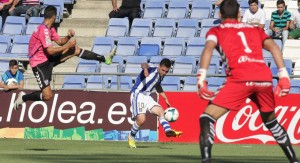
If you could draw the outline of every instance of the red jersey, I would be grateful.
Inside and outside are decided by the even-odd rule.
[[[252,25],[241,23],[235,20],[226,20],[218,26],[211,28],[208,32],[206,36],[206,40],[211,40],[217,43],[217,49],[220,53],[222,58],[223,63],[225,64],[227,79],[229,81],[272,81],[272,75],[271,71],[264,61],[262,53],[262,48],[264,40],[268,38],[268,37],[261,28],[252,26]]]
[[[43,63],[47,61],[49,56],[47,53],[46,48],[54,46],[52,45],[52,41],[55,41],[60,39],[60,38],[56,31],[54,27],[51,27],[49,30],[46,25],[42,24],[37,27],[37,28],[30,38],[29,47],[28,53],[30,62],[30,66],[33,67],[37,66],[39,64]]]

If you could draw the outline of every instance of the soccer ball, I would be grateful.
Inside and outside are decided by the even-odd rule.
[[[166,109],[164,113],[164,118],[169,122],[175,122],[178,118],[179,117],[179,113],[177,109],[173,107],[170,107]]]
[[[7,78],[6,85],[15,84],[13,85],[18,85],[18,83],[16,79],[14,78],[9,78],[8,80]]]

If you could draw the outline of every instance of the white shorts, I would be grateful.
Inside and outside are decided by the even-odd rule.
[[[150,109],[151,110],[154,106],[160,106],[150,95],[146,95],[142,93],[131,93],[131,97],[130,98],[131,102],[131,106],[132,118],[135,119],[135,117],[139,114],[145,114],[147,110],[151,113]]]

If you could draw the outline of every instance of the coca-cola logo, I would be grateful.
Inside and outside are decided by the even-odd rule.
[[[272,143],[276,143],[273,137],[266,127],[264,126],[260,117],[260,113],[255,104],[249,99],[246,100],[246,105],[241,108],[239,112],[229,112],[223,116],[217,121],[216,126],[216,135],[218,140],[222,142],[229,143],[235,143],[239,142],[240,143],[253,141],[254,142],[260,141],[263,143],[271,142]],[[292,144],[300,144],[300,109],[295,106],[277,106],[275,109],[275,114],[276,112],[278,122],[283,125],[289,135]]]

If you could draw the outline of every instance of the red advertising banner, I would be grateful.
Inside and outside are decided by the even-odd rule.
[[[215,143],[255,144],[274,144],[276,143],[271,134],[263,124],[256,105],[249,99],[247,99],[238,112],[232,111],[229,112],[219,119],[215,125],[216,131]],[[206,107],[208,103],[208,101],[199,98],[195,92],[167,92],[166,94],[172,106],[178,109],[180,114],[179,119],[175,122],[170,123],[173,129],[184,131],[182,137],[178,138],[167,138],[164,134],[163,128],[159,126],[159,142],[166,142],[172,141],[177,142],[199,142],[199,134],[200,130],[199,123],[199,117]],[[300,145],[300,95],[295,95],[291,94],[283,98],[276,98],[276,106],[275,110],[279,123],[282,124],[287,131],[291,140],[292,144],[296,144]],[[160,100],[160,104],[165,108],[167,108],[163,100]]]
[[[112,130],[130,130],[132,126],[130,107],[130,92],[99,92],[87,91],[65,90],[60,91],[53,91],[54,95],[52,100],[47,102],[40,101],[24,103],[19,110],[13,110],[13,104],[17,97],[17,93],[13,92],[5,92],[0,94],[0,128],[10,127],[11,128],[23,128],[27,127],[36,128],[51,126],[57,129],[65,129],[84,126],[86,130],[91,130],[101,128],[105,131]],[[157,121],[156,117],[149,114],[147,114],[147,123],[145,123],[142,129],[149,129],[155,131],[157,130]],[[29,93],[32,91],[27,91],[25,92]]]

